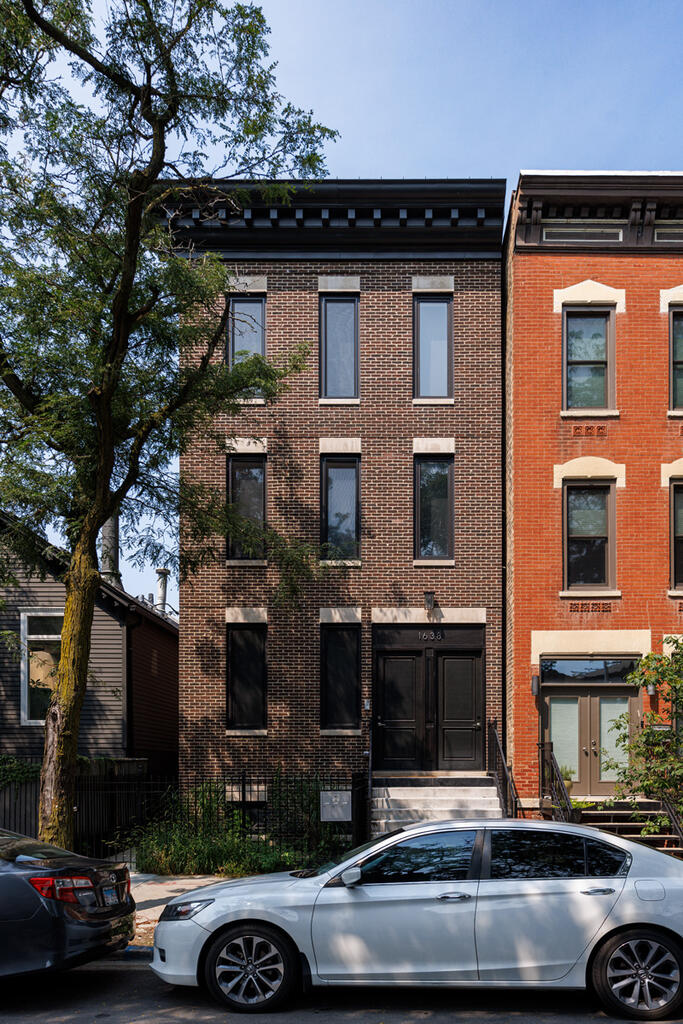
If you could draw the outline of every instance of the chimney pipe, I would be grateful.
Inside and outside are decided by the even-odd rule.
[[[106,581],[122,590],[122,582],[119,564],[119,520],[118,515],[114,513],[103,525],[101,531],[101,560],[102,566],[101,575]]]
[[[167,602],[167,590],[168,578],[170,574],[170,570],[166,568],[156,568],[157,578],[156,609],[165,614]]]

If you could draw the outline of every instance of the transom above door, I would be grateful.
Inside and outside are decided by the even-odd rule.
[[[640,710],[640,699],[636,689],[625,684],[625,680],[636,664],[635,659],[614,659],[587,658],[583,659],[545,659],[541,662],[542,692],[543,699],[542,710],[544,740],[552,742],[554,756],[564,775],[570,777],[573,796],[604,796],[612,794],[617,778],[619,765],[625,763],[626,755],[618,744],[614,723],[621,715],[628,714],[631,727],[635,727]]]

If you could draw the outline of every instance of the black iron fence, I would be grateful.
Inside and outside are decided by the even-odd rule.
[[[331,856],[367,839],[368,781],[366,773],[317,774],[313,773],[253,775],[243,771],[179,782],[176,778],[150,777],[132,779],[100,776],[78,777],[76,784],[74,851],[90,856],[122,860],[139,870],[198,871],[213,870],[230,862],[305,865]],[[0,790],[0,827],[32,836],[37,834],[38,781],[10,784]]]

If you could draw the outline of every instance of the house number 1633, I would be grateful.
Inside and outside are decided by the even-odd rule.
[[[418,634],[418,639],[425,641],[439,641],[443,639],[443,633],[440,631],[420,631]]]

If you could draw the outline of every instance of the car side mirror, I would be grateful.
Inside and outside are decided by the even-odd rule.
[[[362,874],[360,867],[354,866],[345,870],[341,875],[341,880],[346,887],[354,887],[360,882]]]

